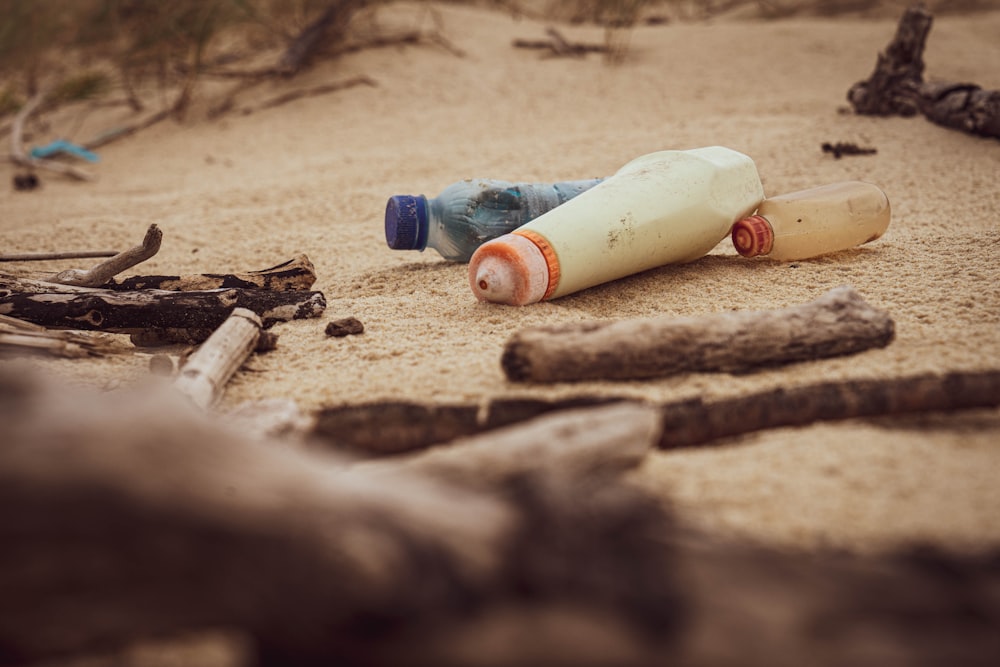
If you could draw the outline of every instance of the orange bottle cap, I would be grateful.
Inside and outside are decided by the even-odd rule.
[[[760,255],[765,255],[771,252],[774,238],[773,230],[768,220],[761,215],[754,215],[734,223],[732,231],[732,242],[738,253],[745,257],[752,257]]]
[[[535,243],[520,234],[508,234],[487,242],[478,248],[470,259],[469,268],[470,287],[478,300],[511,305],[525,305],[543,300],[546,295],[549,284],[549,272],[545,256]]]

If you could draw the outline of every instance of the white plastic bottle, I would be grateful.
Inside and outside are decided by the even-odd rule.
[[[846,181],[800,191],[763,200],[755,215],[733,224],[732,240],[737,252],[746,257],[763,255],[776,260],[800,260],[854,247],[880,238],[887,229],[891,217],[890,204],[884,192],[873,184],[860,181]]]
[[[596,186],[511,233],[483,244],[471,257],[469,270],[470,286],[478,300],[515,305],[524,305],[569,294],[583,289],[666,264],[689,262],[704,256],[728,235],[734,222],[752,213],[763,199],[763,190],[755,165],[748,156],[730,149],[716,146],[683,151],[662,151],[639,157]]]

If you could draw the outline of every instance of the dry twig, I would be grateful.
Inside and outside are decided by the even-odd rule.
[[[52,277],[50,281],[66,285],[86,287],[98,287],[108,282],[116,275],[154,256],[159,250],[162,239],[162,231],[153,223],[148,229],[141,244],[119,253],[87,270],[69,269],[61,272]]]
[[[0,254],[0,262],[17,261],[40,261],[74,259],[112,257],[120,251],[67,251],[65,252],[41,252]]]

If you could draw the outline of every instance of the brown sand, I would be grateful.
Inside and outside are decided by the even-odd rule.
[[[154,222],[164,230],[163,249],[136,273],[212,272],[264,268],[304,251],[315,263],[329,306],[324,318],[278,325],[279,349],[253,359],[229,387],[223,408],[253,399],[288,397],[307,409],[386,398],[450,402],[511,395],[563,396],[600,393],[663,400],[701,395],[710,398],[817,381],[994,368],[1000,364],[1000,143],[937,127],[920,118],[867,118],[844,113],[846,90],[868,74],[895,30],[896,18],[799,18],[769,22],[743,18],[636,28],[626,62],[610,67],[594,54],[584,59],[540,59],[537,52],[511,48],[513,38],[543,38],[545,23],[481,9],[438,6],[444,34],[466,57],[429,45],[363,51],[313,69],[293,81],[268,84],[256,96],[367,74],[379,84],[298,101],[259,113],[160,125],[100,150],[99,181],[81,184],[42,173],[44,187],[35,193],[0,192],[0,251],[9,252],[129,246]],[[476,175],[534,182],[607,176],[633,157],[654,151],[719,144],[753,156],[769,196],[849,178],[881,184],[893,204],[893,222],[884,238],[862,248],[795,264],[741,259],[725,241],[708,257],[687,266],[662,268],[547,303],[515,308],[476,303],[468,287],[465,265],[446,263],[433,252],[394,252],[385,247],[381,216],[388,195],[434,193],[456,180]],[[868,420],[770,431],[728,441],[716,448],[655,454],[638,478],[674,503],[683,518],[710,529],[795,548],[830,546],[869,551],[922,539],[961,549],[1000,545],[1000,411],[909,418]],[[525,386],[507,383],[498,364],[503,343],[518,328],[541,323],[781,307],[806,301],[846,283],[894,317],[898,338],[886,349],[744,375],[696,374],[645,382]],[[925,56],[928,76],[1000,88],[1000,12],[937,17]],[[148,357],[130,355],[112,359],[32,362],[75,381],[98,387],[135,380],[146,373]],[[77,110],[54,118],[51,133],[83,141],[120,119]],[[426,12],[396,5],[381,14],[382,27],[430,25]],[[877,148],[877,155],[836,160],[819,149],[826,142],[847,141]],[[323,335],[326,322],[349,315],[365,323],[364,335],[333,339]],[[600,28],[565,27],[569,39],[601,42]],[[48,272],[90,263],[85,260],[31,266]],[[0,164],[0,181],[11,183],[12,167]]]

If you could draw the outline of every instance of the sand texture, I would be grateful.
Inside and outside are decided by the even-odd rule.
[[[323,318],[278,324],[278,349],[255,357],[231,382],[221,408],[265,398],[292,398],[305,410],[384,399],[455,403],[509,396],[625,396],[660,401],[700,396],[709,399],[816,382],[1000,368],[1000,143],[936,126],[922,118],[863,118],[847,111],[846,90],[868,75],[895,31],[897,14],[764,21],[745,16],[637,27],[624,63],[609,65],[599,56],[542,59],[537,51],[512,48],[513,39],[543,39],[547,22],[486,9],[445,5],[435,7],[442,33],[464,56],[432,43],[364,50],[259,88],[240,105],[302,87],[366,76],[376,82],[263,110],[208,120],[199,106],[185,123],[165,122],[101,149],[95,182],[79,183],[41,172],[42,188],[30,193],[12,190],[13,166],[0,166],[0,253],[127,246],[137,243],[152,222],[165,233],[160,253],[130,273],[165,274],[263,269],[306,252],[329,304]],[[712,145],[732,147],[754,158],[768,196],[853,178],[880,184],[891,200],[893,219],[884,238],[860,248],[793,264],[739,257],[727,240],[699,262],[657,269],[548,302],[520,308],[478,303],[471,294],[465,265],[443,261],[435,252],[398,252],[385,247],[382,217],[387,196],[435,193],[467,176],[532,182],[607,176],[637,155]],[[962,413],[861,420],[773,430],[723,441],[717,447],[657,453],[637,475],[640,482],[672,502],[683,519],[711,530],[793,548],[839,547],[867,553],[917,539],[970,550],[1000,545],[1000,411],[980,410]],[[692,373],[656,380],[535,385],[508,382],[499,364],[505,341],[526,326],[577,321],[780,308],[805,302],[846,283],[895,320],[896,338],[885,348],[742,374]],[[925,55],[927,77],[1000,88],[1000,11],[937,16]],[[148,373],[148,356],[127,354],[109,358],[31,361],[72,381],[99,388],[137,381]],[[81,141],[130,118],[125,111],[74,109],[52,116],[48,133],[36,131],[37,142],[60,136]],[[432,25],[426,10],[403,5],[383,9],[377,17],[381,30]],[[332,339],[323,333],[327,322],[348,316],[364,322],[364,334]],[[820,144],[843,141],[877,149],[877,154],[834,159]],[[88,265],[88,261],[2,266],[5,271],[35,274]],[[564,25],[562,32],[572,40],[601,43],[600,28]],[[208,86],[197,103],[208,105]]]

